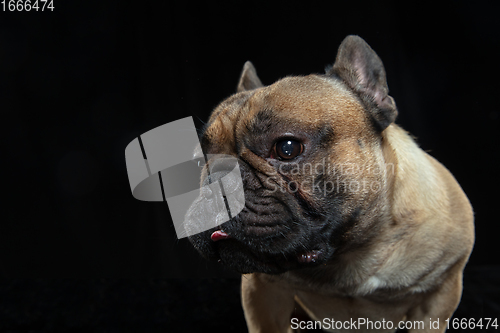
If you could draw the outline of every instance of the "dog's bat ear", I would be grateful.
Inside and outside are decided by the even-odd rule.
[[[345,38],[339,48],[334,65],[327,71],[327,75],[339,77],[357,94],[358,94],[371,114],[379,130],[383,130],[395,120],[398,112],[394,101],[392,97],[388,95],[389,90],[386,80],[386,73],[382,61],[367,43],[361,37],[352,35]]]
[[[257,75],[256,70],[252,63],[248,60],[244,65],[237,88],[237,92],[252,90],[257,88],[264,87]]]

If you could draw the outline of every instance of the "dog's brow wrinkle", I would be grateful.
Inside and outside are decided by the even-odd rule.
[[[273,114],[273,110],[265,109],[258,112],[255,118],[251,122],[246,124],[246,129],[252,133],[259,134],[267,133],[270,129],[271,130],[273,126],[277,125]]]
[[[327,144],[331,142],[334,136],[334,130],[331,124],[324,124],[320,130],[319,130],[317,135],[318,137],[318,143],[319,145],[323,145]]]

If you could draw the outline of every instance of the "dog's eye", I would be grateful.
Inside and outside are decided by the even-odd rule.
[[[274,149],[275,152],[278,157],[284,160],[289,160],[294,158],[301,154],[303,150],[303,145],[300,143],[296,141],[290,139],[286,139],[278,142],[275,144]]]

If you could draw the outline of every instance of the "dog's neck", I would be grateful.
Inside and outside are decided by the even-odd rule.
[[[387,172],[387,180],[393,192],[389,194],[389,199],[393,208],[392,215],[393,223],[398,224],[402,220],[415,213],[415,207],[424,207],[439,210],[439,207],[435,207],[439,201],[434,199],[437,197],[443,197],[444,188],[436,175],[435,167],[431,160],[432,158],[419,148],[417,144],[411,136],[399,126],[393,124],[382,133],[383,137],[382,149],[384,155],[385,163],[393,165],[392,172]]]

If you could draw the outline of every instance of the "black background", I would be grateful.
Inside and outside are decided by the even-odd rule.
[[[235,325],[244,325],[238,299],[237,275],[202,260],[185,238],[177,241],[166,204],[136,201],[131,195],[125,165],[124,149],[131,140],[148,130],[180,118],[192,116],[199,129],[217,104],[234,92],[242,66],[247,59],[253,62],[263,83],[269,84],[284,76],[318,73],[334,61],[338,46],[347,34],[357,34],[364,38],[380,56],[386,67],[389,87],[399,109],[397,123],[414,135],[421,147],[442,162],[455,176],[470,199],[475,211],[476,243],[467,268],[471,289],[484,283],[479,277],[490,279],[491,287],[486,294],[499,296],[498,207],[500,180],[498,172],[500,111],[498,106],[500,33],[497,8],[490,3],[458,1],[426,4],[419,2],[353,2],[340,4],[290,1],[280,3],[260,2],[223,4],[212,2],[54,1],[54,12],[0,12],[0,107],[2,118],[3,195],[0,228],[0,274],[7,279],[3,289],[13,302],[1,309],[13,309],[17,292],[36,303],[38,290],[46,290],[46,299],[53,299],[52,295],[68,295],[80,286],[87,304],[94,304],[92,292],[103,297],[98,290],[129,290],[125,282],[111,278],[157,278],[163,280],[129,280],[150,307],[160,300],[148,301],[147,295],[157,288],[184,300],[186,308],[164,313],[166,318],[190,312],[189,304],[199,310],[201,293],[209,303],[227,297],[237,310]],[[30,322],[31,315],[13,315],[15,310],[8,311],[11,325],[49,325],[44,312]],[[221,305],[225,310],[209,307],[199,311],[200,325],[214,313],[232,314],[232,310]],[[17,278],[76,278],[109,279],[51,282]],[[198,277],[226,277],[230,280],[203,280]],[[488,306],[496,312],[500,309],[496,300]],[[116,322],[127,316],[125,311],[116,315]],[[484,308],[490,301],[480,298]],[[56,302],[53,309],[63,306]]]

